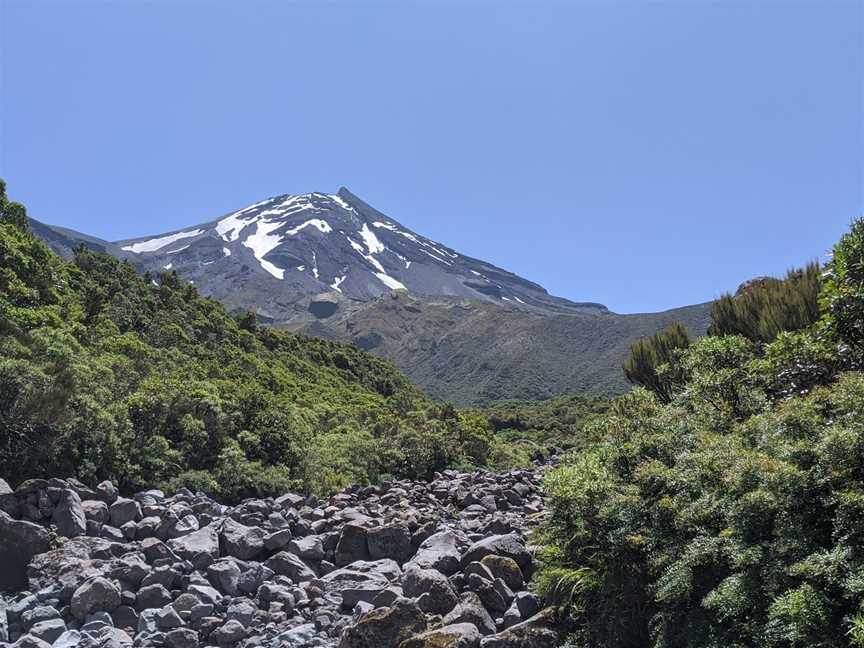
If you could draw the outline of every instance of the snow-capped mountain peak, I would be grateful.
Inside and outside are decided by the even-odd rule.
[[[206,223],[172,232],[107,244],[144,270],[157,273],[169,270],[194,283],[199,290],[241,308],[248,308],[276,321],[289,321],[308,312],[309,299],[326,293],[329,300],[369,301],[391,291],[406,291],[418,296],[463,297],[497,302],[503,305],[559,311],[603,308],[592,304],[577,304],[548,295],[543,288],[488,263],[467,257],[440,243],[430,240],[369,206],[343,187],[337,194],[317,193],[283,195],[263,200]]]

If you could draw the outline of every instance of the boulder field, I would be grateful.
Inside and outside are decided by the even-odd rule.
[[[292,493],[225,506],[202,494],[183,490],[170,496],[154,489],[125,498],[107,481],[92,489],[73,479],[28,480],[13,490],[0,479],[0,628],[0,645],[18,648],[137,647],[194,648],[198,646],[250,648],[547,648],[556,642],[552,614],[527,587],[535,565],[527,534],[544,514],[538,471],[519,470],[504,473],[444,471],[428,482],[398,481],[349,488],[325,500]]]

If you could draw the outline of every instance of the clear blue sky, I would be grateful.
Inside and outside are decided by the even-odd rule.
[[[864,214],[864,7],[861,1],[595,2],[271,2],[0,0],[2,63],[0,118],[0,169],[12,197],[26,203],[34,217],[112,239],[155,233],[201,222],[272,195],[346,187],[407,226],[471,255],[496,263],[571,299],[599,301],[620,312],[657,310],[710,299],[755,275],[778,273],[824,254],[855,216]]]

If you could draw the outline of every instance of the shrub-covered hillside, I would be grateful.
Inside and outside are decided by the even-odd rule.
[[[172,273],[144,277],[112,257],[81,250],[72,263],[59,258],[27,231],[24,208],[6,199],[5,186],[0,186],[0,475],[13,483],[29,477],[67,475],[92,483],[109,477],[124,488],[189,485],[231,499],[294,487],[321,492],[387,475],[421,477],[452,464],[485,464],[494,439],[488,422],[481,414],[463,413],[425,398],[393,367],[351,346],[304,338],[257,325],[253,316],[231,317],[217,302],[203,297]]]
[[[591,424],[599,443],[573,453],[546,480],[551,518],[545,529],[546,553],[540,588],[562,608],[576,646],[601,648],[840,647],[864,645],[864,377],[859,371],[864,355],[864,219],[840,241],[828,266],[792,273],[782,282],[768,282],[717,303],[710,335],[693,343],[678,331],[669,331],[635,346],[627,371],[645,387],[613,402],[609,414]]]

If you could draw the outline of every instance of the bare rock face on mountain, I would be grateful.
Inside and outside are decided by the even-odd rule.
[[[315,193],[274,197],[249,206],[212,221],[173,232],[111,243],[66,230],[34,223],[34,230],[59,253],[68,255],[78,243],[128,259],[143,270],[152,272],[175,271],[202,291],[235,308],[251,310],[276,323],[306,319],[310,302],[369,301],[397,289],[416,295],[446,295],[504,304],[511,303],[557,312],[605,311],[600,304],[578,304],[549,295],[542,287],[488,263],[462,255],[447,246],[426,238],[379,212],[343,188],[336,194]]]
[[[325,501],[290,493],[280,497],[247,500],[235,506],[224,506],[203,495],[183,490],[171,496],[154,489],[115,500],[139,505],[142,516],[132,515],[119,532],[103,509],[100,491],[77,487],[71,480],[33,480],[6,494],[16,517],[0,512],[0,583],[7,592],[0,591],[0,643],[21,648],[28,646],[233,646],[237,648],[477,648],[481,646],[523,648],[554,645],[556,633],[528,585],[534,559],[527,542],[531,528],[544,516],[539,467],[502,473],[444,471],[429,482],[398,481],[349,488]],[[86,518],[86,534],[54,542],[62,528],[70,528],[70,502],[50,495],[70,492],[74,487],[90,499],[78,500]],[[45,504],[34,512],[28,507],[34,499]]]
[[[475,259],[417,233],[375,209],[344,188],[335,194],[314,193],[273,197],[204,223],[161,234],[111,243],[32,220],[33,231],[59,253],[68,256],[80,245],[128,260],[158,283],[166,271],[194,284],[202,294],[216,298],[233,310],[255,312],[261,322],[276,324],[309,335],[350,342],[390,360],[428,393],[461,404],[475,404],[503,398],[541,398],[567,393],[610,394],[627,388],[620,367],[631,342],[681,318],[694,336],[705,333],[708,323],[708,305],[693,306],[668,313],[618,316],[600,304],[570,301],[550,295],[539,285],[482,260]]]

